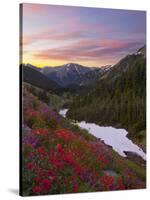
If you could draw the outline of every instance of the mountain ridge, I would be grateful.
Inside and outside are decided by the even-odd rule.
[[[69,88],[73,86],[76,88],[80,88],[80,86],[86,86],[95,84],[95,82],[99,80],[100,75],[102,75],[110,69],[111,65],[104,66],[100,67],[89,67],[85,66],[75,63],[69,63],[62,65],[53,67],[45,66],[47,67],[39,68],[34,66],[30,64],[23,65],[37,71],[42,74],[46,77],[52,81],[56,82],[59,85],[64,88]]]
[[[38,73],[42,74],[37,76],[43,77],[43,81],[45,79],[48,85],[52,85],[53,84],[48,83],[48,79],[52,82],[53,82],[62,88],[67,90],[74,89],[80,90],[82,86],[83,87],[86,87],[93,86],[99,81],[106,78],[110,79],[113,81],[124,72],[125,72],[134,60],[139,57],[146,57],[146,46],[144,45],[135,52],[124,57],[120,59],[117,63],[113,65],[109,65],[98,67],[89,67],[85,66],[75,63],[66,63],[66,64],[53,67],[49,66],[46,66],[42,68],[39,68],[30,64],[22,65],[32,70],[27,70],[30,71],[37,71],[33,73],[36,74],[34,73]],[[30,74],[28,74],[29,77],[25,77],[26,81],[30,82],[31,83],[35,81],[31,79],[29,80]],[[37,85],[37,79],[35,85],[38,86],[42,86],[38,83]],[[45,85],[44,88],[48,88]]]
[[[43,89],[47,91],[59,92],[57,91],[61,90],[61,86],[59,85],[54,81],[49,79],[40,72],[35,68],[33,66],[25,65],[21,64],[20,66],[22,71],[22,76],[23,82],[26,82]]]

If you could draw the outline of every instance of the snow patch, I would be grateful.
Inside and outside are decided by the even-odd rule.
[[[94,123],[86,123],[85,121],[81,121],[76,123],[78,126],[89,131],[89,133],[90,133],[96,137],[101,139],[104,140],[105,144],[112,146],[113,149],[119,154],[123,157],[126,157],[126,154],[123,152],[126,151],[135,152],[145,160],[146,160],[146,155],[141,148],[140,148],[129,139],[128,138],[127,136],[128,132],[124,129],[118,129],[110,126],[106,127],[97,125]],[[58,113],[60,114],[64,117],[65,117],[68,110],[69,109],[63,109]]]
[[[76,64],[75,67],[75,68],[78,74],[80,75],[80,72]]]
[[[68,67],[72,64],[69,63],[65,65],[67,66]]]
[[[137,153],[140,156],[145,160],[146,160],[146,155],[141,148],[140,148],[130,140],[127,137],[128,132],[124,129],[119,129],[112,127],[105,127],[97,125],[94,123],[87,123],[84,121],[80,121],[82,122],[77,122],[77,123],[80,127],[85,129],[87,130],[93,135],[98,138],[100,138],[104,140],[105,144],[112,146],[113,149],[119,153],[122,157],[126,157],[126,155],[124,152],[124,151],[128,151]]]
[[[64,117],[66,117],[66,112],[67,114],[68,109],[61,109],[59,112],[59,114],[63,116]]]

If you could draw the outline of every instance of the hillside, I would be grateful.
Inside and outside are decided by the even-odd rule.
[[[35,96],[40,100],[45,103],[49,106],[58,111],[59,110],[66,104],[70,103],[71,99],[71,97],[66,93],[59,95],[61,94],[56,94],[56,93],[51,91],[47,91],[41,88],[39,88],[28,83],[24,82],[22,84],[23,89],[25,89],[29,92],[33,94]]]
[[[41,74],[42,73],[49,78],[54,81],[66,88],[77,88],[79,89],[84,86],[93,85],[99,80],[99,77],[103,75],[108,69],[109,71],[110,66],[96,67],[89,67],[80,65],[76,63],[68,63],[60,66],[50,67],[45,67],[40,70]]]
[[[61,117],[54,109],[38,99],[38,98],[31,93],[25,85],[23,91],[24,106],[23,107],[23,116],[22,141],[21,145],[22,157],[21,164],[22,162],[22,194],[25,196],[31,195],[50,194],[68,193],[77,192],[85,192],[119,190],[141,188],[145,188],[145,170],[144,168],[125,158],[123,158],[113,151],[109,146],[105,145],[102,141],[97,139],[86,131],[81,129],[77,126],[70,122],[70,120]]]
[[[146,122],[146,62],[145,55],[142,53],[139,54],[138,53],[129,55],[122,59],[117,64],[113,66],[111,70],[103,76],[102,76],[100,80],[96,85],[93,91],[81,96],[76,96],[68,113],[68,117],[79,120],[79,121],[83,120],[91,122],[95,122],[98,124],[106,125],[110,125],[118,127],[123,127],[127,129],[129,133],[129,137],[132,137],[132,139],[136,139],[137,141],[145,146],[146,134],[145,136]]]
[[[96,68],[92,68],[83,66],[75,63],[69,63],[61,66],[51,67],[45,67],[41,69],[41,72],[49,78],[50,78],[55,81],[59,84],[63,86],[63,87],[67,87],[71,85],[78,86],[87,84],[87,81],[85,83],[84,79],[86,78],[86,75],[84,74],[88,73],[92,72],[92,73],[96,70],[97,70]],[[88,82],[89,83],[90,83],[90,79]],[[88,77],[87,78],[88,80]],[[96,80],[96,77],[95,78]]]
[[[23,65],[20,66],[20,67],[22,71],[22,77],[23,81],[31,84],[38,87],[43,89],[47,91],[50,91],[57,92],[61,90],[61,86],[60,86],[55,82],[52,80],[51,80],[44,75],[40,72],[34,68],[28,65],[29,66]]]

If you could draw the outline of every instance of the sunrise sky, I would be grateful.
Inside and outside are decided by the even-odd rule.
[[[63,64],[72,62],[88,66],[100,66],[110,64],[115,64],[119,59],[127,54],[135,51],[146,43],[146,13],[143,11],[115,10],[111,9],[89,8],[82,7],[60,6],[37,4],[23,4],[23,22],[22,20],[23,32],[22,42],[23,48],[23,63],[29,63],[38,67],[62,65]]]

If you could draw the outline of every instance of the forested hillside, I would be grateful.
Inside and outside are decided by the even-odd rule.
[[[136,139],[140,142],[145,140],[146,118],[146,61],[143,55],[138,55],[133,54],[128,56],[120,61],[113,69],[109,74],[101,79],[93,91],[83,96],[77,96],[74,100],[68,113],[68,117],[79,120],[83,120],[91,122],[95,122],[99,124],[106,125],[111,125],[119,127],[125,127],[129,132],[129,136]]]

